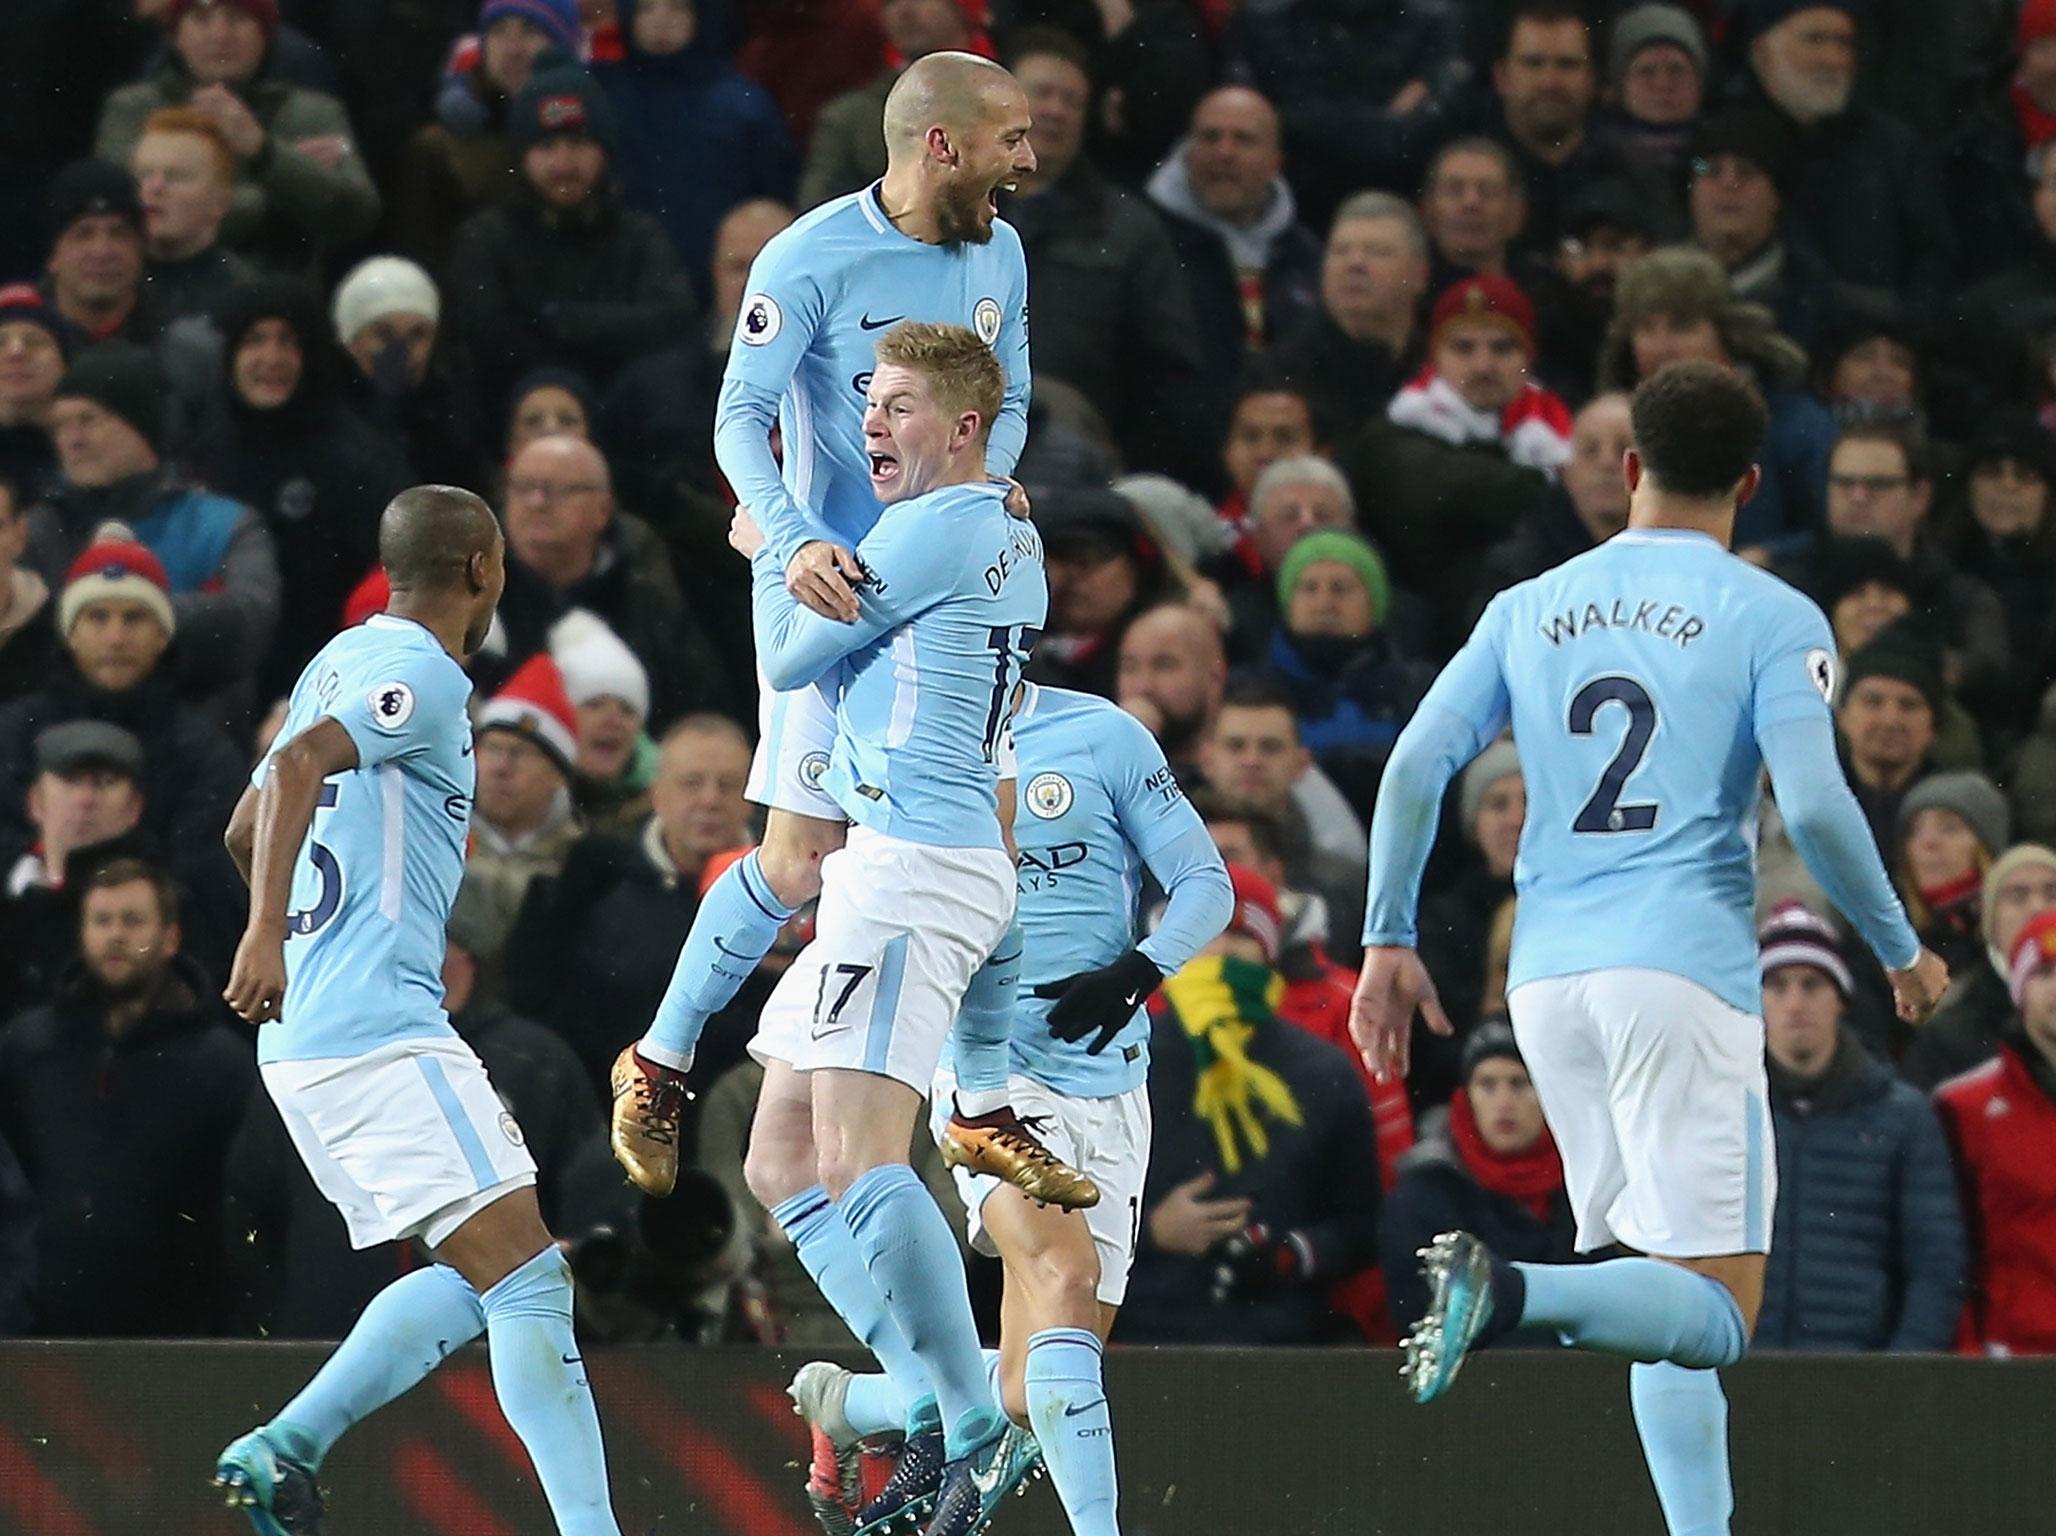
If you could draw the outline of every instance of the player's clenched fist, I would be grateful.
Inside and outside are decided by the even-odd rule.
[[[1403,1076],[1407,1072],[1412,1021],[1417,1011],[1434,1032],[1448,1037],[1454,1032],[1426,968],[1413,949],[1394,946],[1368,946],[1353,999],[1350,1018],[1351,1035],[1374,1077]]]
[[[1888,972],[1898,1015],[1903,1022],[1917,1026],[1927,1020],[1949,983],[1949,974],[1945,963],[1933,952],[1923,947],[1912,967]]]
[[[223,996],[235,1013],[251,1024],[260,1024],[277,1019],[286,983],[283,937],[248,930],[240,941]]]

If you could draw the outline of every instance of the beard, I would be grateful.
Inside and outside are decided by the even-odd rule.
[[[960,179],[947,184],[939,194],[936,211],[937,227],[943,243],[989,243],[993,236],[993,227],[987,215],[988,188]]]
[[[1779,108],[1804,126],[1838,116],[1847,110],[1853,93],[1854,76],[1831,80],[1790,68],[1782,59],[1777,59],[1764,71],[1763,84],[1765,92]]]

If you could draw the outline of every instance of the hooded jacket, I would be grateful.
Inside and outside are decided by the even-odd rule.
[[[622,27],[624,54],[617,62],[596,62],[591,73],[611,102],[620,128],[615,167],[628,205],[649,215],[662,226],[698,292],[707,293],[710,251],[718,223],[734,206],[757,197],[791,201],[798,158],[776,103],[762,87],[733,68],[726,5],[704,1],[697,5],[697,32],[685,48],[667,56],[645,53],[636,45],[633,26]]]
[[[1826,1074],[1816,1081],[1800,1081],[1771,1061],[1767,1063],[1779,1174],[1773,1235],[1755,1344],[1764,1349],[1947,1350],[1963,1302],[1966,1259],[1963,1224],[1949,1156],[1934,1109],[1917,1090],[1899,1081],[1845,1026]]]
[[[221,1179],[224,1158],[257,1075],[250,1044],[222,1022],[214,987],[183,955],[173,959],[146,1014],[116,1038],[105,1029],[106,1007],[82,965],[71,970],[55,1004],[19,1016],[0,1031],[0,1132],[18,1154],[37,1199],[37,1331],[53,1336],[174,1336],[213,1333],[224,1318],[219,1279]]]
[[[260,677],[262,697],[279,697],[289,690],[305,662],[336,632],[345,596],[377,562],[377,522],[388,500],[415,481],[412,470],[391,438],[375,430],[341,399],[340,371],[348,363],[335,352],[315,294],[299,284],[273,279],[252,285],[233,296],[223,315],[224,357],[212,418],[186,457],[191,466],[212,488],[257,511],[274,542],[282,593],[278,632],[264,656]],[[234,357],[241,340],[261,319],[283,318],[302,348],[302,374],[292,397],[276,408],[260,410],[249,403],[233,384]]]
[[[2036,1048],[2020,1039],[2017,1024],[1995,1059],[1943,1085],[1935,1095],[1960,1173],[1973,1251],[1970,1301],[1959,1338],[1965,1349],[1994,1354],[2056,1354],[2056,1088],[2046,1062],[2036,1071],[2027,1057]]]
[[[609,171],[582,205],[567,211],[548,206],[524,180],[506,203],[476,214],[457,229],[444,280],[445,322],[453,339],[467,351],[477,379],[499,381],[502,388],[538,366],[557,365],[577,369],[603,394],[623,365],[686,333],[697,312],[692,287],[665,230],[647,214],[625,208]],[[486,417],[497,417],[499,403],[489,398],[484,403]]]

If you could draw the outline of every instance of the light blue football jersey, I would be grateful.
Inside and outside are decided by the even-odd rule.
[[[952,485],[890,505],[856,548],[867,574],[860,584],[860,617],[849,625],[825,618],[797,604],[785,590],[782,564],[766,545],[753,562],[754,627],[759,661],[773,687],[782,691],[834,677],[838,732],[822,784],[852,822],[907,841],[950,848],[1003,848],[996,812],[997,752],[1013,711],[1015,687],[1048,611],[1042,545],[1032,524],[1005,512],[1003,485]]]
[[[995,350],[1007,380],[1004,407],[993,427],[985,459],[994,475],[1010,474],[1024,442],[1030,386],[1025,258],[1017,231],[996,220],[990,242],[929,245],[903,234],[885,217],[877,185],[823,204],[772,238],[752,265],[717,405],[714,446],[722,471],[759,526],[783,568],[800,544],[824,537],[854,548],[876,523],[880,510],[870,486],[861,422],[879,335],[901,320],[947,323],[969,328]],[[774,420],[780,428],[782,466],[771,454],[767,437]]]
[[[274,751],[328,716],[338,720],[356,745],[360,766],[327,779],[308,835],[295,859],[285,951],[287,982],[280,1019],[258,1030],[259,1061],[354,1057],[397,1040],[450,1034],[442,978],[446,921],[461,880],[476,777],[467,709],[472,681],[428,630],[413,622],[381,613],[336,636],[310,661],[293,689]],[[251,776],[261,785],[270,755]]]
[[[1074,1097],[1106,1097],[1126,1092],[1146,1080],[1150,1023],[1144,1007],[1098,1056],[1086,1053],[1089,1039],[1069,1044],[1050,1035],[1046,1021],[1052,1003],[1032,996],[1033,986],[1109,965],[1135,945],[1143,871],[1151,867],[1177,900],[1177,875],[1159,865],[1175,843],[1206,849],[1225,893],[1227,878],[1205,828],[1150,733],[1128,713],[1098,696],[1029,685],[1013,720],[1018,768],[1016,818],[1018,913],[1023,931],[1022,983],[1011,1040],[1012,1070]],[[1183,966],[1196,945],[1165,955],[1157,941],[1175,942],[1169,926],[1140,946],[1168,975]]]
[[[1835,645],[1820,608],[1787,584],[1733,556],[1714,538],[1686,530],[1635,529],[1497,596],[1419,707],[1421,735],[1443,733],[1463,762],[1511,723],[1528,799],[1515,873],[1518,899],[1508,985],[1606,967],[1645,967],[1682,975],[1752,1015],[1761,1009],[1754,924],[1756,818],[1765,740],[1787,723],[1806,723],[1830,744]],[[1367,943],[1411,943],[1413,889],[1425,851],[1395,845],[1406,829],[1374,823]],[[1912,937],[1866,835],[1852,884],[1864,897],[1847,908],[1894,963],[1913,952]],[[1848,799],[1829,750],[1824,769]]]

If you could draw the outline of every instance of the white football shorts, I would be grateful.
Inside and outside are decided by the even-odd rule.
[[[824,859],[814,938],[780,979],[763,1008],[750,1050],[756,1060],[783,1060],[800,1072],[837,1067],[889,1076],[926,1095],[965,990],[1002,938],[1013,916],[1016,888],[1013,866],[1002,849],[947,849],[909,842],[854,825],[845,846]]]
[[[771,688],[759,668],[759,738],[744,791],[749,802],[837,823],[847,819],[843,810],[821,787],[836,736],[836,711],[833,699],[816,684],[781,693]]]
[[[343,1213],[353,1248],[415,1237],[436,1248],[470,1218],[515,1188],[534,1184],[537,1170],[517,1121],[494,1089],[483,1065],[467,1043],[453,1036],[393,1042],[358,1057],[270,1062],[260,1066],[263,1080],[319,1191]]]
[[[1668,972],[1642,968],[1607,968],[1523,983],[1508,994],[1508,1007],[1518,1043],[1561,1153],[1581,1252],[1616,1244],[1668,1259],[1768,1253],[1777,1179],[1761,1017],[1738,1010],[1696,982]]]
[[[1093,1239],[1099,1262],[1098,1300],[1109,1307],[1122,1305],[1139,1237],[1142,1199],[1148,1169],[1152,1123],[1146,1084],[1112,1097],[1084,1098],[1063,1094],[1030,1077],[1014,1074],[1008,1079],[1010,1105],[1056,1157],[1092,1178],[1102,1191],[1099,1203],[1081,1212]],[[967,1234],[974,1251],[997,1258],[998,1252],[983,1224],[983,1202],[1003,1186],[1003,1181],[959,1167],[953,1170],[954,1183],[967,1211]],[[939,1146],[949,1119],[956,1080],[947,1066],[935,1075],[930,1102],[930,1129]]]

